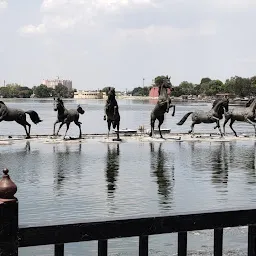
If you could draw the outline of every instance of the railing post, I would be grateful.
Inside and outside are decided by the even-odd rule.
[[[17,191],[17,187],[14,183],[10,178],[8,174],[8,169],[3,170],[4,175],[0,181],[0,256],[18,256],[18,200],[14,196]]]
[[[256,256],[256,226],[254,225],[249,225],[248,228],[248,256]]]

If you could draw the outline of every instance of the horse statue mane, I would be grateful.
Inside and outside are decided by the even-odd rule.
[[[168,75],[166,76],[162,76],[158,77],[155,81],[155,83],[158,87],[158,96],[160,96],[161,92],[164,88],[167,89],[169,88],[170,90],[172,87],[172,83],[171,85],[170,78],[172,77],[168,77]]]

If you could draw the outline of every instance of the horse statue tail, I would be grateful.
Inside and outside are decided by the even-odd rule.
[[[29,114],[30,117],[33,123],[38,124],[39,122],[43,122],[42,121],[39,117],[39,116],[36,111],[30,110],[25,112],[25,113]]]
[[[177,125],[181,125],[186,121],[190,114],[194,113],[192,112],[188,112],[188,113],[184,115],[184,116],[177,124]]]

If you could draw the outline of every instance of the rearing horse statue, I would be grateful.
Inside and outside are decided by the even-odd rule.
[[[232,109],[225,113],[225,120],[223,126],[223,130],[225,135],[225,127],[226,123],[230,120],[230,124],[229,125],[231,129],[234,133],[237,138],[237,134],[235,131],[232,126],[235,121],[246,122],[252,125],[253,125],[255,132],[255,137],[256,135],[256,131],[255,116],[256,102],[256,98],[251,98],[246,104],[246,108],[244,109]]]
[[[151,128],[150,137],[153,137],[154,133],[154,127],[156,119],[158,119],[159,123],[158,126],[160,137],[163,138],[160,128],[164,121],[164,117],[165,113],[168,113],[170,108],[173,107],[173,111],[172,116],[176,115],[175,114],[175,105],[173,105],[172,106],[170,97],[168,94],[168,88],[171,89],[172,87],[172,85],[170,81],[170,77],[166,76],[167,77],[163,77],[162,83],[159,85],[158,90],[159,95],[157,103],[151,113],[151,118],[150,122],[151,124]]]
[[[113,128],[113,129],[117,128],[117,138],[116,140],[120,141],[119,133],[120,119],[119,109],[118,104],[115,97],[115,88],[111,87],[109,87],[107,92],[108,98],[106,102],[104,112],[105,110],[104,119],[105,120],[107,120],[108,128],[108,139],[111,126],[111,123]]]
[[[63,101],[59,98],[57,99],[57,103],[54,109],[54,111],[58,111],[58,114],[56,122],[54,124],[53,135],[55,135],[55,127],[57,123],[61,122],[61,123],[58,130],[56,135],[58,135],[59,132],[61,128],[65,123],[66,125],[66,131],[64,137],[65,138],[71,122],[74,122],[79,128],[79,139],[81,139],[82,135],[81,126],[81,122],[79,122],[79,114],[84,114],[85,111],[84,111],[80,105],[78,105],[77,109],[71,109],[67,110],[64,106],[64,105]]]
[[[211,110],[207,112],[203,111],[189,112],[186,114],[184,116],[177,124],[177,125],[181,125],[186,121],[190,114],[192,114],[192,119],[191,130],[188,131],[188,133],[193,133],[194,131],[194,126],[195,124],[206,123],[216,123],[216,125],[215,129],[217,126],[222,137],[223,135],[223,134],[221,130],[219,120],[220,122],[221,117],[221,113],[223,113],[223,109],[224,107],[225,111],[228,111],[228,106],[229,102],[228,98],[224,98],[224,99],[217,101],[216,102],[216,103],[212,108]]]

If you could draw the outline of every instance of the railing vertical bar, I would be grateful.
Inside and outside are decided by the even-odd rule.
[[[107,256],[108,252],[108,240],[99,240],[98,243],[98,256]]]
[[[187,256],[187,232],[179,232],[178,235],[178,256]]]
[[[140,236],[139,239],[139,256],[148,256],[148,236]]]
[[[214,256],[222,256],[223,254],[223,229],[221,228],[217,229],[214,229]]]
[[[248,256],[256,256],[256,226],[254,225],[249,225],[248,228]]]
[[[54,249],[54,256],[64,256],[64,244],[55,244]]]

